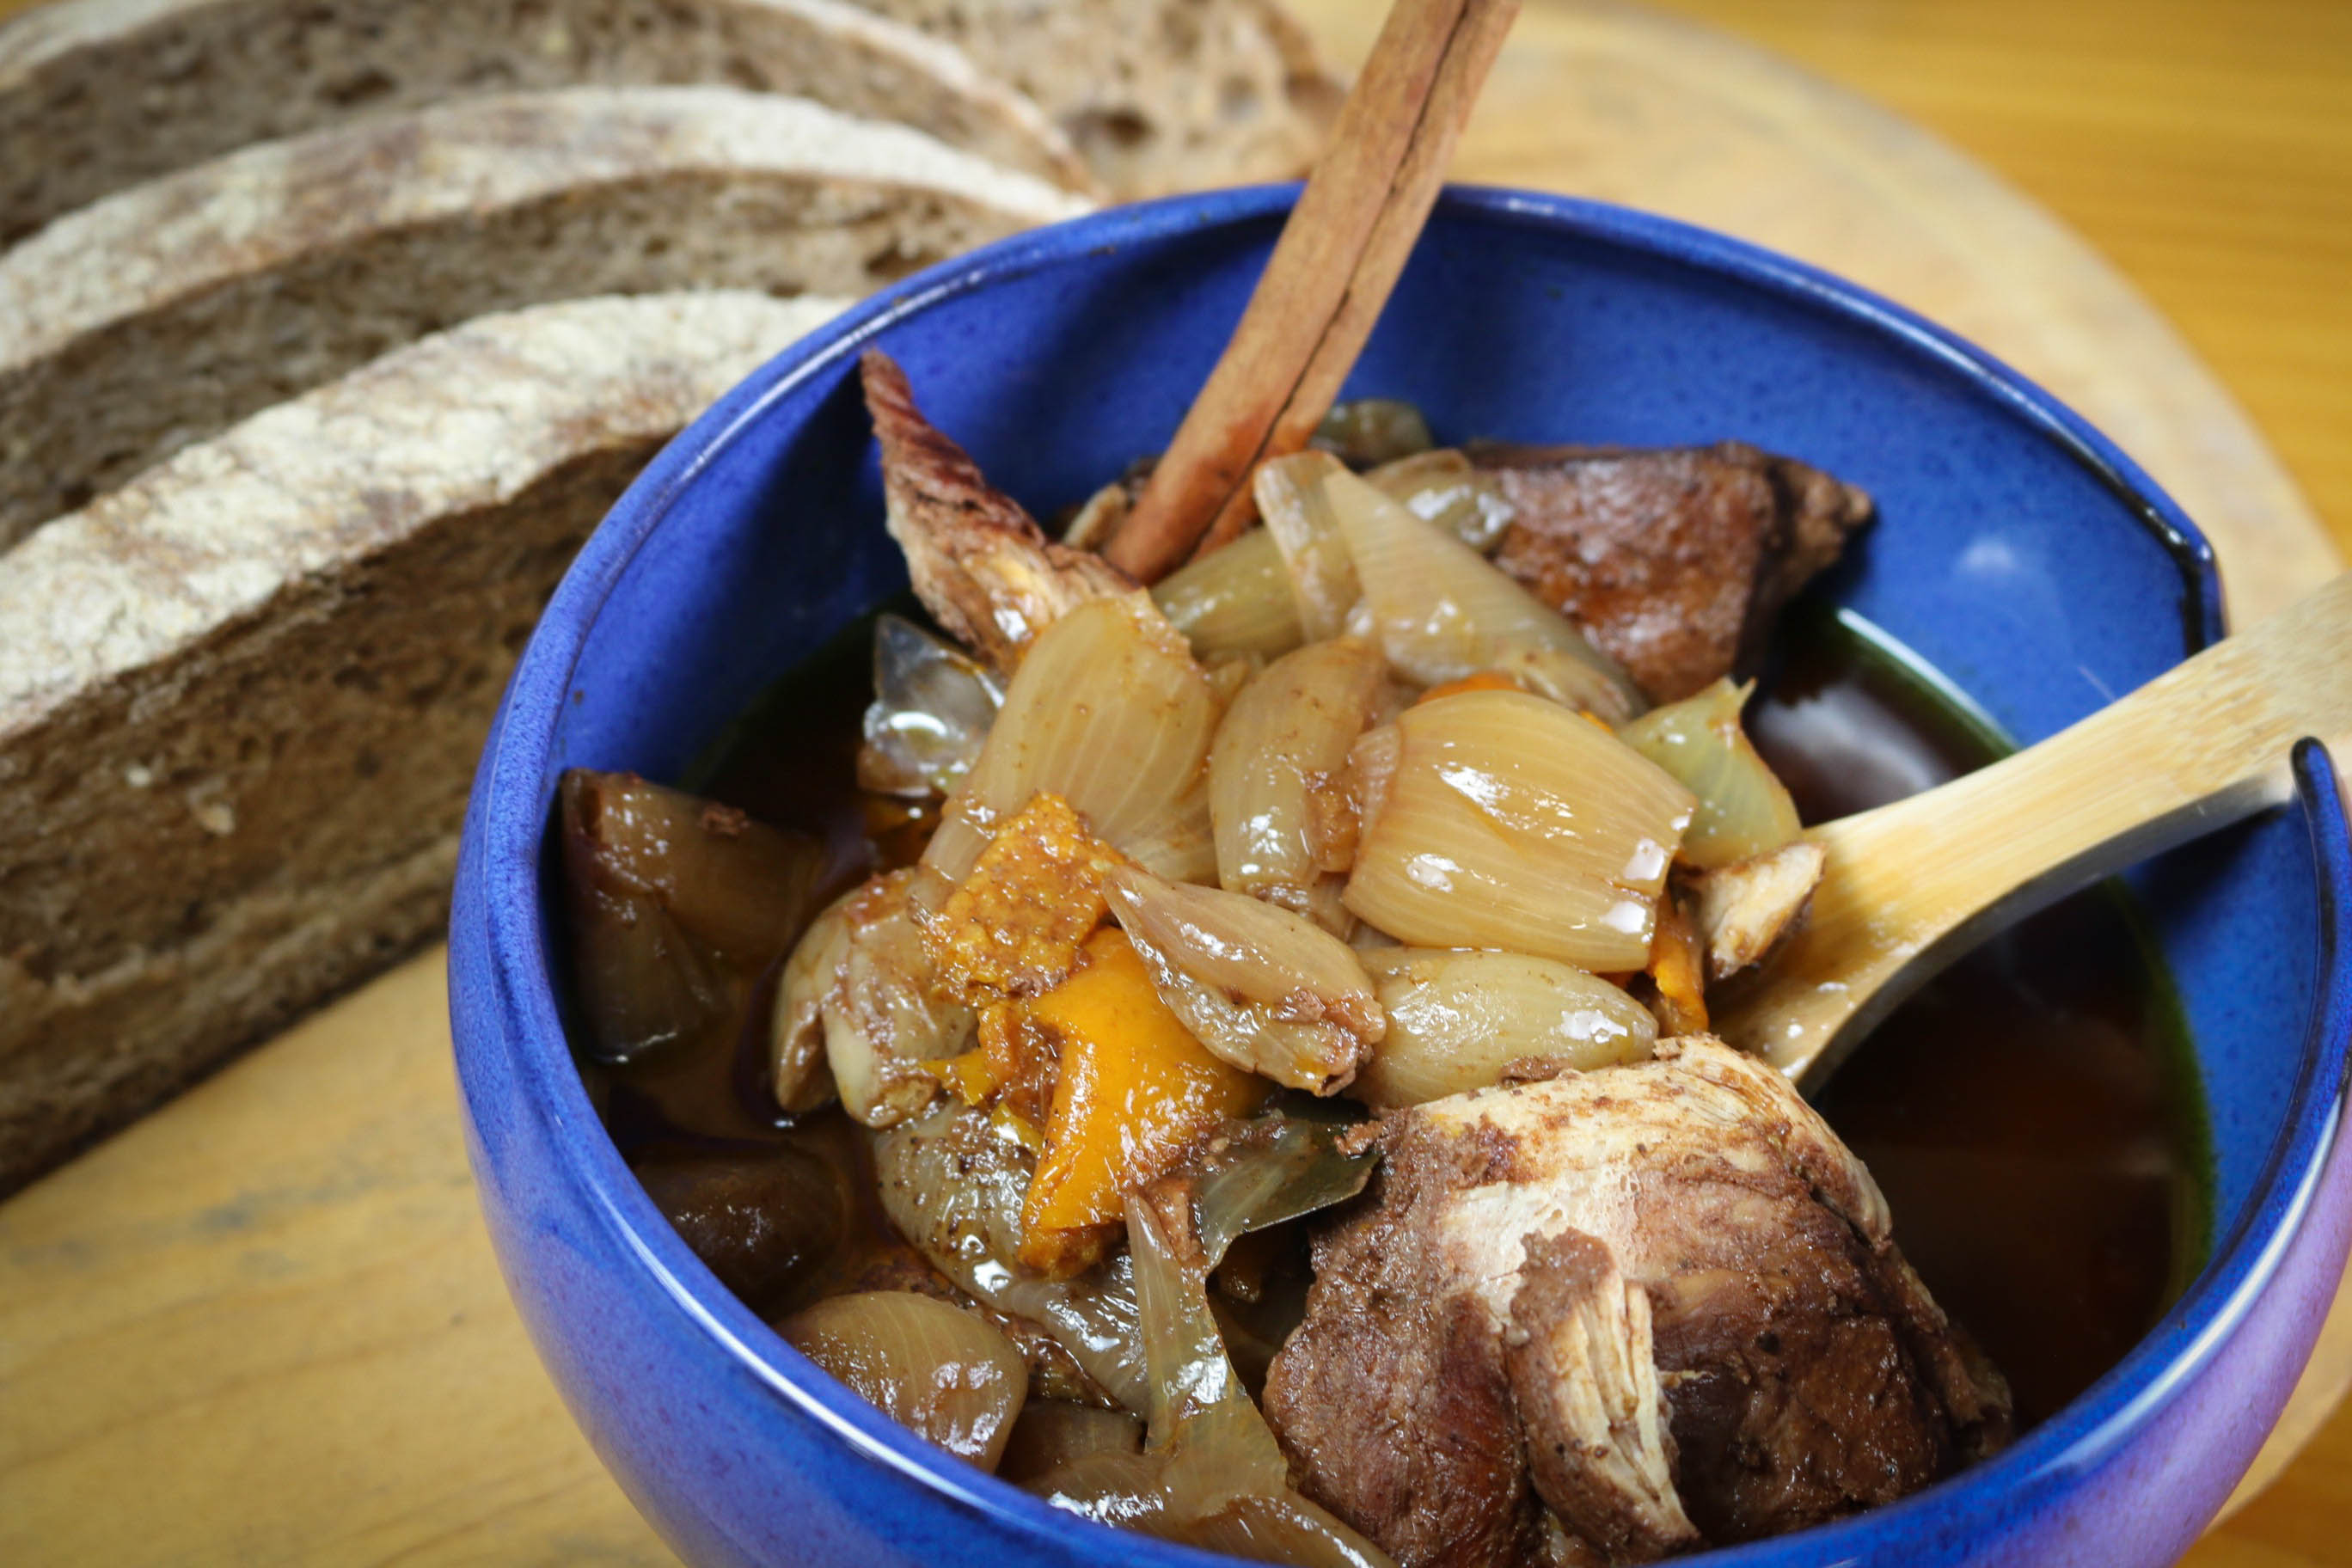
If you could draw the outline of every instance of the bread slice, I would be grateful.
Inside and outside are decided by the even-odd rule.
[[[1085,209],[1079,198],[897,126],[851,119],[796,99],[708,87],[572,89],[478,99],[252,148],[124,192],[60,219],[0,258],[0,547],[187,444],[415,337],[485,312],[564,297],[715,286],[851,296],[989,239]]]
[[[56,216],[134,184],[246,146],[472,94],[588,85],[719,84],[801,96],[856,116],[905,122],[945,142],[1077,191],[1092,184],[1064,135],[1024,97],[982,73],[953,46],[838,0],[60,0],[0,26],[0,247],[15,241]]]
[[[519,647],[572,551],[651,453],[720,393],[839,308],[834,301],[717,291],[573,300],[482,319],[420,342],[241,424],[33,536],[0,569],[0,1194],[432,933],[444,919],[462,806],[488,721]]]
[[[1061,125],[1100,179],[1118,198],[1132,199],[1197,187],[1287,178],[1305,172],[1322,144],[1344,92],[1319,60],[1307,34],[1275,0],[858,0],[873,9],[959,45],[982,70],[1002,78],[1033,98]]]

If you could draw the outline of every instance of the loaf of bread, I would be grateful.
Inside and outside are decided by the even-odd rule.
[[[1027,98],[978,71],[955,46],[837,0],[58,0],[0,26],[0,247],[61,214],[129,185],[247,146],[477,93],[586,86],[718,84],[800,96],[856,116],[904,122],[961,149],[1079,191],[1091,184],[1066,140]]]
[[[875,10],[959,45],[980,68],[1025,91],[1060,125],[1112,194],[1129,200],[1187,189],[1293,177],[1308,168],[1336,115],[1343,89],[1319,61],[1307,34],[1273,0],[857,0]]]
[[[0,258],[0,548],[187,444],[422,334],[483,313],[563,297],[715,286],[853,296],[986,240],[1085,209],[1081,199],[900,127],[849,118],[793,98],[706,87],[579,89],[478,99],[262,144],[122,192],[59,219]]]
[[[171,1091],[197,1072],[429,937],[443,921],[463,802],[488,722],[518,648],[574,549],[651,453],[720,393],[837,309],[834,302],[725,291],[572,300],[479,320],[422,341],[240,424],[30,537],[0,564],[0,1194]]]

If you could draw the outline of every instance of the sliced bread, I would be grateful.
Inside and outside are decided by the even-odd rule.
[[[60,0],[0,26],[0,245],[9,244],[57,216],[131,184],[246,146],[470,94],[586,85],[719,84],[796,95],[866,118],[903,121],[951,144],[1076,190],[1090,185],[1065,136],[1024,96],[979,72],[954,45],[836,0]]]
[[[796,99],[706,87],[581,89],[476,99],[260,145],[125,191],[63,217],[0,258],[0,548],[189,443],[416,337],[476,315],[559,298],[715,286],[851,296],[991,238],[1083,210],[1079,198],[898,126],[851,119]]]
[[[221,1058],[425,939],[443,920],[463,801],[487,724],[518,648],[573,549],[651,453],[719,393],[839,308],[835,302],[720,292],[573,300],[479,320],[417,342],[202,443],[25,542],[0,569],[0,1194]]]
[[[1058,122],[1104,184],[1120,198],[1134,199],[1183,189],[1292,177],[1309,166],[1337,113],[1343,89],[1320,62],[1307,33],[1275,0],[857,0],[877,11],[961,46],[978,67],[1024,91]]]

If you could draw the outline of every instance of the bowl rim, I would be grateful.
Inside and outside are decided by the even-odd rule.
[[[478,1031],[453,1018],[462,1091],[478,1122],[468,1053],[497,1048],[599,1224],[734,1369],[841,1438],[851,1452],[1008,1530],[1098,1553],[1104,1529],[947,1456],[825,1376],[732,1296],[690,1252],[631,1175],[591,1107],[561,1025],[540,918],[539,878],[545,825],[540,789],[574,668],[597,616],[646,539],[709,463],[782,398],[843,366],[891,327],[947,300],[1108,249],[1272,218],[1289,208],[1300,187],[1294,184],[1219,190],[1109,209],[1020,234],[938,265],[870,297],[765,363],[667,446],[614,505],[569,568],[522,652],[488,738],[465,827],[471,892],[459,905],[479,911],[485,974],[513,1028]],[[2274,1276],[2315,1195],[2341,1116],[2344,1057],[2352,1021],[2352,848],[2326,752],[2306,741],[2294,763],[2317,868],[2317,989],[2283,1126],[2263,1163],[2254,1198],[2162,1321],[2095,1384],[1998,1457],[1895,1502],[1801,1532],[1708,1552],[1691,1561],[1746,1565],[1800,1552],[1806,1559],[1965,1531],[2017,1499],[2062,1487],[2098,1467],[2211,1363]],[[2025,376],[1918,314],[1820,269],[1707,229],[1605,203],[1515,189],[1450,185],[1432,216],[1548,231],[1713,275],[1893,339],[1993,399],[2075,458],[2117,497],[2167,552],[2183,581],[2184,658],[2224,633],[2221,584],[2211,548],[2178,506],[2108,439]],[[1200,1565],[1231,1560],[1123,1531],[1116,1544],[1129,1562]]]

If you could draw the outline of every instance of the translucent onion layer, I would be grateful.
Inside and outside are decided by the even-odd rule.
[[[999,1330],[957,1306],[909,1291],[878,1290],[828,1297],[778,1324],[780,1335],[828,1373],[909,1429],[984,1469],[994,1470],[1027,1393],[1028,1370],[1023,1354]]]
[[[1621,738],[1696,792],[1697,806],[1680,849],[1684,858],[1710,870],[1776,850],[1795,839],[1801,827],[1791,795],[1755,750],[1740,723],[1740,712],[1752,688],[1720,679],[1702,691],[1643,715],[1621,729]]]
[[[1344,899],[1356,916],[1414,946],[1492,948],[1529,952],[1598,972],[1639,971],[1647,961],[1658,894],[1695,802],[1690,791],[1601,727],[1554,703],[1519,692],[1488,690],[1425,700],[1361,739],[1350,759],[1363,801],[1361,835]]]
[[[1386,673],[1379,650],[1359,639],[1342,638],[1308,645],[1276,661],[1241,690],[1218,729],[1210,757],[1209,800],[1220,885],[1329,921],[1344,934],[1345,911],[1315,893],[1330,880],[1329,809],[1337,805],[1333,782],[1380,700]]]
[[[1327,1095],[1346,1085],[1384,1029],[1384,1020],[1366,970],[1344,942],[1300,916],[1240,893],[1170,882],[1133,869],[1113,872],[1104,885],[1113,912],[1152,976],[1160,998],[1206,1048],[1227,1062],[1292,1088]]]
[[[824,1054],[824,1005],[835,987],[849,952],[849,905],[863,889],[852,889],[817,916],[792,952],[782,970],[772,1009],[771,1037],[771,1087],[779,1107],[795,1114],[816,1110],[836,1096]]]
[[[1503,497],[1492,476],[1476,468],[1461,450],[1447,448],[1406,457],[1370,471],[1364,478],[1425,521],[1437,525],[1482,554],[1491,554],[1516,514],[1516,509]]]
[[[1066,1400],[1033,1398],[1024,1405],[996,1470],[999,1475],[1020,1485],[1092,1456],[1136,1456],[1143,1437],[1142,1423],[1134,1415],[1123,1410],[1108,1410]]]
[[[935,966],[910,905],[916,873],[907,868],[875,879],[853,895],[844,907],[845,942],[834,984],[820,1002],[826,1064],[845,1110],[860,1123],[877,1128],[890,1125],[925,1108],[940,1090],[926,1063],[954,1057],[973,1036],[977,1020],[972,1009],[938,993]],[[820,929],[805,940],[831,942]],[[809,968],[823,961],[813,955]]]
[[[1213,1272],[1236,1239],[1250,1232],[1286,1223],[1356,1196],[1368,1183],[1379,1157],[1376,1147],[1343,1152],[1343,1140],[1353,1123],[1276,1110],[1255,1118],[1224,1136],[1222,1151],[1205,1156],[1194,1191],[1194,1229],[1205,1268]]]
[[[866,710],[857,767],[860,787],[881,793],[912,796],[951,794],[976,759],[1004,696],[999,678],[954,645],[898,616],[884,615],[876,623],[873,657],[875,699]]]
[[[1454,536],[1423,521],[1374,486],[1342,470],[1318,477],[1360,584],[1364,616],[1392,668],[1423,686],[1434,686],[1491,669],[1507,674],[1529,689],[1616,722],[1640,710],[1642,700],[1628,677],[1590,644],[1575,626]]]
[[[1289,573],[1302,636],[1311,642],[1339,637],[1360,594],[1358,576],[1323,484],[1329,476],[1346,472],[1339,461],[1326,452],[1310,450],[1261,464],[1252,483],[1267,534],[1273,538]]]
[[[1318,426],[1312,443],[1354,467],[1368,468],[1390,462],[1430,448],[1434,441],[1425,418],[1416,406],[1402,400],[1377,397],[1351,399],[1335,404]]]
[[[1514,1064],[1538,1062],[1581,1070],[1649,1058],[1657,1034],[1652,1013],[1623,990],[1570,964],[1515,952],[1396,948],[1366,956],[1390,1021],[1386,1037],[1358,1074],[1349,1094],[1378,1110],[1411,1105],[1498,1083]]]
[[[1303,637],[1288,572],[1272,535],[1261,528],[1246,533],[1165,577],[1150,592],[1167,619],[1188,638],[1197,658],[1204,662],[1255,654],[1271,658],[1297,647]]]
[[[1016,1265],[1024,1200],[1034,1166],[1030,1155],[992,1129],[987,1115],[950,1100],[886,1132],[875,1144],[877,1188],[890,1223],[936,1268],[966,1292],[997,1310],[1042,1326],[1101,1388],[1139,1416],[1149,1413],[1151,1402],[1130,1262],[1123,1251],[1090,1273],[1066,1281],[1043,1279]]]
[[[1031,647],[1011,682],[1002,711],[965,783],[946,806],[922,862],[950,882],[961,882],[999,825],[1041,789],[1058,793],[1084,815],[1095,834],[1160,874],[1180,880],[1206,879],[1215,872],[1205,781],[1205,759],[1220,710],[1214,689],[1183,641],[1145,594],[1082,603],[1051,625]]]

